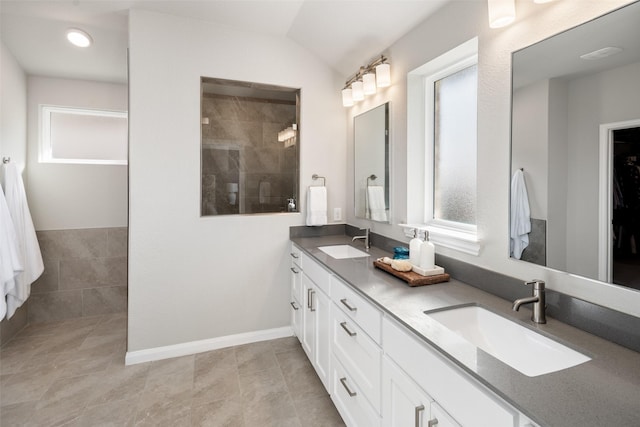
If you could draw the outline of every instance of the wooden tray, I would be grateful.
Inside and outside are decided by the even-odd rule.
[[[412,271],[404,272],[394,270],[391,266],[380,261],[373,261],[374,266],[391,274],[407,282],[410,287],[414,287],[447,282],[450,280],[450,275],[446,273],[432,276],[422,276]]]

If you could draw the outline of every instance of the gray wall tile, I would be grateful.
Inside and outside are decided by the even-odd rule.
[[[117,257],[115,258],[80,258],[60,260],[60,289],[81,289],[108,286],[122,286],[127,284],[127,257]]]
[[[0,323],[0,346],[5,344],[9,341],[21,330],[28,324],[28,307],[29,301],[28,301],[17,309],[11,319],[3,319]]]
[[[29,322],[32,323],[55,321],[74,318],[82,316],[82,290],[71,290],[69,291],[60,291],[42,294],[32,294],[29,300]]]
[[[33,294],[53,292],[59,290],[59,259],[43,258],[44,266],[44,272],[31,286],[31,291]]]
[[[127,288],[124,286],[117,286],[115,287],[110,287],[87,289],[82,289],[82,299],[83,297],[82,312],[82,316],[90,316],[107,314],[120,313],[126,312],[127,308]]]
[[[109,228],[107,231],[107,256],[112,257],[126,257],[128,254],[128,229],[123,227],[124,228]]]
[[[103,257],[107,255],[107,229],[80,229],[76,230],[64,230],[42,231],[37,233],[41,249],[44,257],[51,259],[85,258],[90,257]]]

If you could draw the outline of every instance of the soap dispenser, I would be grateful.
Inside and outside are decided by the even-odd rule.
[[[414,229],[414,238],[410,241],[409,246],[409,260],[412,265],[419,266],[421,257],[421,248],[423,241],[417,237],[418,232],[417,229]]]
[[[420,260],[419,265],[421,269],[427,270],[431,270],[435,268],[435,247],[433,243],[429,241],[428,235],[428,231],[425,231],[425,241],[421,243],[420,252]]]

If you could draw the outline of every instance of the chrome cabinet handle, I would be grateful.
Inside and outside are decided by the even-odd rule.
[[[291,267],[290,270],[295,274],[299,274],[299,271],[297,270],[293,267]]]
[[[437,418],[433,418],[433,419],[428,421],[428,427],[434,427],[438,425],[438,420]]]
[[[297,311],[298,309],[299,311],[299,307],[296,306],[295,302],[291,301],[293,302],[290,302],[290,304],[293,308],[293,309]]]
[[[355,392],[351,391],[347,384],[346,383],[346,377],[344,377],[340,379],[340,381],[350,397],[354,397],[358,394]]]
[[[415,412],[414,416],[415,420],[415,427],[420,427],[420,415],[425,409],[424,405],[420,405],[415,408]]]
[[[317,309],[314,306],[314,301],[313,296],[314,296],[316,292],[313,290],[312,289],[310,296],[311,294],[310,305],[310,311],[314,312]]]
[[[348,323],[344,322],[341,322],[340,325],[346,332],[349,336],[353,337],[357,335],[357,333],[349,330],[346,325]]]
[[[311,294],[312,290],[313,289],[309,288],[307,290],[307,308],[311,309]]]
[[[355,307],[351,306],[348,302],[346,298],[342,299],[341,298],[340,302],[351,311],[355,311],[358,309]]]
[[[289,254],[294,258],[297,259],[299,258],[298,254],[292,252],[292,253]]]

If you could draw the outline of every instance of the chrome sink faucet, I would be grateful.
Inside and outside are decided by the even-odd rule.
[[[545,296],[545,282],[541,280],[535,280],[533,281],[525,282],[525,285],[532,285],[532,296],[530,297],[518,299],[514,302],[512,307],[513,311],[518,311],[521,305],[533,303],[531,320],[536,323],[542,324],[546,323],[545,311],[546,307]]]
[[[370,249],[370,229],[368,228],[359,229],[365,231],[365,235],[359,236],[354,236],[352,240],[352,242],[358,240],[364,240],[365,249]]]

